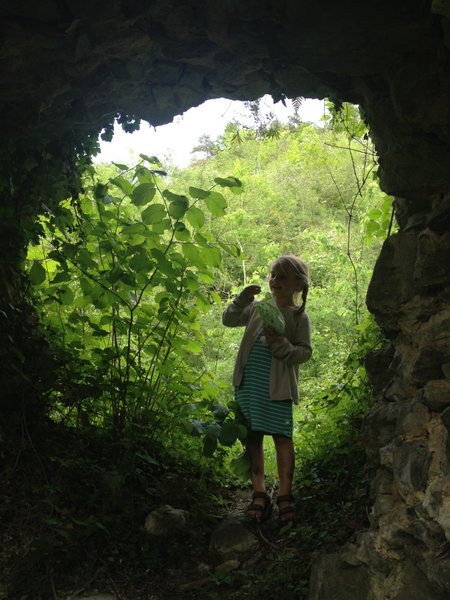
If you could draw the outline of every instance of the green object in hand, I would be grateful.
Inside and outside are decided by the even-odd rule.
[[[273,329],[276,334],[283,335],[285,330],[285,320],[274,299],[271,293],[266,293],[263,299],[257,303],[255,309],[261,317],[264,327]]]

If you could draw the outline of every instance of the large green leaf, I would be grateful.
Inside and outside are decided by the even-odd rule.
[[[169,200],[169,213],[174,219],[178,219],[182,218],[188,209],[189,205],[188,200],[186,196],[172,193],[168,190],[164,190],[163,196]]]
[[[151,226],[152,232],[156,234],[161,234],[165,232],[166,231],[171,230],[172,225],[170,219],[166,218],[164,218],[161,222],[155,223],[154,222]]]
[[[136,287],[136,282],[132,274],[126,271],[122,271],[121,275],[120,276],[120,282],[132,288]]]
[[[231,460],[230,465],[231,471],[237,476],[241,479],[245,481],[249,479],[251,470],[251,465],[249,457],[246,453],[242,453],[241,455]]]
[[[222,255],[219,249],[214,246],[208,245],[206,246],[200,247],[201,255],[203,258],[204,264],[215,267],[220,268],[222,261]]]
[[[129,166],[125,164],[121,163],[118,163],[113,161],[112,164],[118,168],[120,170],[125,171],[129,170]],[[113,182],[112,180],[109,181]]]
[[[218,293],[213,290],[211,290],[210,293],[210,299],[216,304],[221,305],[222,303],[222,299]]]
[[[129,236],[140,234],[144,234],[146,230],[145,225],[142,223],[132,223],[134,224],[129,224],[123,225],[122,230],[122,234]]]
[[[79,281],[80,285],[82,291],[84,296],[92,298],[97,296],[98,295],[98,291],[97,290],[90,282],[87,278],[82,277]]]
[[[71,281],[72,277],[70,273],[67,271],[63,270],[63,271],[58,272],[52,280],[51,283],[53,284]]]
[[[176,275],[173,269],[170,261],[169,261],[164,253],[157,249],[153,249],[151,252],[157,262],[157,268],[164,274],[170,277],[174,277]]]
[[[156,193],[156,188],[154,184],[146,182],[142,183],[135,187],[132,193],[132,201],[136,206],[140,206],[148,204],[154,197]]]
[[[197,354],[201,352],[203,348],[201,344],[195,340],[191,339],[185,341],[184,346],[188,351],[194,354]]]
[[[229,244],[219,241],[218,243],[220,247],[224,249],[227,253],[237,258],[241,257],[241,250],[239,246],[235,244]]]
[[[217,437],[205,436],[204,440],[203,449],[203,455],[206,457],[211,457],[215,454],[214,453],[217,448]]]
[[[84,270],[91,269],[98,270],[98,263],[94,260],[95,254],[89,251],[85,248],[81,248],[78,253],[77,260],[80,266]]]
[[[229,176],[225,178],[217,177],[214,180],[215,183],[222,187],[235,188],[233,187],[241,188],[242,186],[242,182],[237,178],[233,176]]]
[[[175,238],[180,241],[189,241],[191,236],[189,231],[184,224],[184,223],[178,221],[175,225]]]
[[[105,274],[105,278],[109,283],[113,284],[117,282],[119,280],[122,273],[122,267],[118,264],[117,263],[114,267]]]
[[[205,270],[203,270],[198,272],[198,280],[204,283],[209,284],[214,283],[215,279],[212,273]]]
[[[163,220],[167,213],[164,204],[152,204],[142,211],[141,215],[142,221],[146,224],[150,224],[159,223]]]
[[[157,164],[155,165],[161,166],[161,163],[159,159],[155,156],[149,156],[145,154],[141,153],[139,154],[140,158],[141,158],[152,164]]]
[[[60,300],[63,305],[69,305],[73,304],[74,300],[74,295],[72,291],[69,287],[65,286],[63,287],[62,287],[57,290],[57,294]]]
[[[240,433],[240,429],[237,423],[231,421],[223,423],[220,431],[219,440],[222,445],[229,446],[233,445],[239,438]]]
[[[146,251],[143,249],[137,253],[131,258],[129,262],[129,266],[136,272],[143,272],[147,273],[154,267],[154,263]]]
[[[204,226],[205,222],[205,215],[202,210],[195,206],[191,206],[186,213],[186,218],[190,225],[195,228],[200,230]]]
[[[133,192],[133,186],[128,180],[121,176],[119,176],[112,179],[110,179],[110,183],[115,186],[119,188],[124,194],[130,197],[132,196]]]
[[[191,186],[190,188],[189,186],[189,194],[194,198],[200,199],[204,199],[210,196],[211,192],[207,190],[205,190]]]
[[[186,275],[185,282],[184,286],[185,285],[186,289],[187,289],[192,292],[198,290],[200,285],[197,277],[192,274],[188,274],[190,275]]]
[[[194,244],[190,243],[184,243],[182,246],[182,251],[188,262],[190,264],[197,267],[205,267],[205,262],[198,246]]]
[[[225,210],[227,206],[227,203],[223,195],[219,192],[214,191],[205,199],[205,203],[209,211],[215,216],[222,216],[225,214]]]
[[[79,249],[77,245],[75,244],[68,243],[64,243],[61,248],[61,251],[64,256],[70,258],[74,258],[77,254]],[[57,250],[55,255],[60,256],[60,254]],[[53,257],[53,252],[48,255]]]
[[[35,285],[39,285],[45,281],[46,277],[46,270],[39,261],[34,261],[30,270],[29,275],[31,282]]]
[[[211,305],[209,301],[204,295],[197,291],[195,294],[195,300],[198,307],[200,311],[206,313],[210,310],[211,306]]]
[[[134,247],[139,246],[145,244],[146,240],[146,236],[142,234],[138,234],[130,236],[129,240],[130,245]]]
[[[137,167],[135,172],[135,176],[141,184],[146,183],[154,185],[154,176],[150,170],[146,167],[145,167],[141,165]]]

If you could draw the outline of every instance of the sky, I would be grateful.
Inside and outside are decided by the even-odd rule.
[[[197,145],[198,139],[203,135],[209,135],[213,140],[222,134],[227,123],[235,119],[242,123],[250,122],[250,114],[243,102],[220,98],[207,101],[201,105],[190,109],[181,115],[175,117],[172,123],[153,128],[147,122],[142,122],[139,130],[131,134],[125,133],[121,127],[116,125],[112,142],[100,141],[101,152],[95,157],[95,161],[104,163],[115,162],[133,165],[141,152],[149,156],[157,156],[164,165],[166,157],[170,157],[172,163],[179,167],[186,167],[193,158],[191,153],[193,147]],[[286,107],[280,102],[274,104],[271,96],[265,96],[261,101],[261,110],[264,114],[272,111],[281,122],[287,122],[289,116],[294,114],[294,110],[290,101],[286,100]],[[305,99],[299,109],[299,115],[302,121],[318,123],[324,112],[324,102],[319,100]]]

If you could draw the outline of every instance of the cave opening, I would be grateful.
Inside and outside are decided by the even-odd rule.
[[[288,1],[280,5],[203,2],[145,6],[135,1],[113,2],[107,9],[88,2],[5,3],[1,8],[2,79],[0,120],[3,139],[0,149],[1,235],[1,417],[3,436],[13,430],[20,431],[19,456],[27,437],[23,415],[34,425],[41,411],[40,395],[51,381],[54,365],[33,311],[26,299],[27,282],[20,272],[31,224],[44,205],[51,208],[62,198],[80,191],[80,173],[88,163],[100,130],[111,128],[116,114],[130,128],[141,118],[158,125],[206,99],[222,96],[252,100],[270,92],[274,98],[307,96],[359,103],[372,129],[380,163],[379,175],[383,190],[394,197],[399,231],[384,244],[369,287],[368,306],[390,341],[367,360],[367,366],[375,393],[373,406],[366,417],[365,450],[371,471],[370,526],[343,547],[321,557],[314,566],[309,595],[311,600],[328,600],[338,590],[341,598],[422,598],[441,600],[450,592],[448,556],[442,552],[449,537],[448,440],[450,393],[448,376],[449,352],[449,188],[450,184],[449,61],[449,11],[446,3],[438,0],[391,4],[382,0],[370,5],[349,1],[339,5],[327,1],[315,6]],[[87,515],[82,525],[92,532],[96,527]]]

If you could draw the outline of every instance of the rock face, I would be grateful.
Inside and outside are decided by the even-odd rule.
[[[361,104],[371,127],[380,161],[379,175],[383,189],[394,196],[400,232],[386,241],[376,266],[367,301],[390,342],[384,350],[367,358],[367,366],[377,399],[366,420],[368,461],[373,471],[371,526],[355,543],[319,561],[313,570],[311,600],[386,600],[439,600],[450,595],[450,479],[449,474],[450,380],[450,9],[447,0],[412,0],[408,2],[344,0],[323,0],[319,4],[305,0],[255,1],[182,0],[178,1],[112,0],[106,4],[84,0],[10,0],[0,5],[0,63],[2,74],[0,93],[0,206],[2,217],[0,221],[0,410],[14,410],[17,397],[28,403],[36,394],[36,381],[45,388],[41,374],[50,370],[41,363],[40,337],[30,340],[29,331],[34,318],[23,298],[24,282],[18,268],[29,225],[44,203],[48,206],[79,188],[78,175],[102,128],[110,129],[116,114],[125,127],[132,130],[135,119],[143,118],[156,125],[209,98],[253,99],[270,92],[276,100],[285,96],[329,97]]]
[[[376,266],[367,296],[368,306],[392,340],[385,352],[381,351],[366,361],[370,378],[383,383],[377,390],[376,402],[366,418],[368,464],[373,469],[372,490],[373,504],[370,514],[371,530],[361,534],[356,541],[335,554],[323,557],[315,566],[312,576],[311,600],[366,598],[371,600],[396,599],[439,600],[450,597],[450,454],[450,381],[448,367],[450,360],[450,263],[442,261],[449,241],[447,233],[437,232],[424,224],[421,229],[399,233],[386,241]],[[427,220],[430,226],[433,218],[431,213]],[[330,592],[334,585],[339,591]]]

